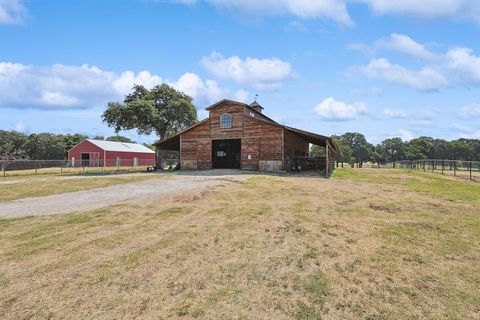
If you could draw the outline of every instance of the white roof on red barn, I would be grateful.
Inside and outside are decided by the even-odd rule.
[[[149,148],[145,146],[140,144],[130,143],[119,142],[100,140],[86,139],[86,140],[100,148],[106,151],[126,152],[145,153],[156,153]]]

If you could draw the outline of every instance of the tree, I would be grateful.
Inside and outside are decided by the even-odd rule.
[[[314,144],[311,144],[309,152],[311,157],[325,157],[326,155],[326,153],[325,148]]]
[[[450,159],[451,157],[450,150],[451,152],[450,146],[448,141],[441,139],[434,139],[433,142],[433,148],[434,146],[433,155],[433,159]]]
[[[105,140],[108,141],[120,142],[131,143],[135,143],[135,141],[134,141],[129,138],[124,136],[117,135],[115,136],[111,136],[106,138]]]
[[[24,150],[24,146],[27,141],[27,136],[22,133],[14,131],[6,131],[0,130],[0,159],[5,160],[12,160],[27,159],[28,157]]]
[[[66,151],[65,143],[61,137],[54,134],[48,133],[42,133],[38,134],[32,134],[28,136],[28,140],[25,145],[25,150],[30,159],[39,160],[56,160],[65,159],[65,149]]]
[[[97,136],[93,136],[92,139],[95,140],[105,140],[105,137],[100,135],[95,135]]]
[[[375,150],[377,154],[377,163],[383,163],[399,161],[405,159],[405,145],[401,138],[391,138],[383,141],[378,145],[376,146]]]
[[[470,161],[475,159],[476,157],[474,153],[475,149],[473,145],[470,141],[469,139],[465,139],[461,138],[461,139],[454,140],[450,142],[450,148],[451,154],[454,160],[463,160]]]
[[[150,134],[154,131],[161,139],[167,136],[189,127],[197,121],[197,113],[190,96],[178,91],[166,84],[155,86],[151,91],[140,85],[135,85],[132,93],[126,96],[123,103],[112,102],[108,103],[108,107],[102,116],[103,120],[108,126],[113,127],[117,133],[122,130],[126,130],[137,129],[139,134]]]
[[[374,148],[371,144],[367,142],[365,136],[359,133],[354,133],[348,132],[341,136],[341,138],[345,144],[350,148],[352,152],[353,162],[357,163],[360,168],[364,162],[371,160],[371,154]]]
[[[431,137],[418,137],[420,138],[413,139],[407,144],[405,152],[407,160],[414,160],[429,159],[433,158],[435,148],[433,140]]]
[[[332,139],[334,144],[336,148],[336,151],[334,155],[334,158],[336,162],[337,168],[340,163],[343,168],[344,163],[349,163],[349,165],[352,161],[352,151],[350,148],[341,137],[336,136],[332,136]]]
[[[82,134],[66,134],[60,136],[63,140],[65,147],[65,152],[72,148],[84,140],[88,138],[88,137]]]

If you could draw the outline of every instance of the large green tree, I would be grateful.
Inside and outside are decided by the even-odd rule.
[[[338,167],[340,163],[343,168],[345,162],[346,163],[351,164],[352,162],[352,151],[350,148],[341,137],[337,136],[332,136],[332,139],[334,144],[336,148],[336,151],[334,155],[334,158]]]
[[[341,138],[348,147],[349,147],[352,152],[353,162],[358,164],[359,167],[362,167],[363,163],[367,161],[371,160],[372,156],[373,148],[374,148],[366,139],[364,135],[357,133],[348,132],[341,136]]]
[[[25,150],[28,155],[30,159],[37,160],[58,160],[65,159],[65,152],[66,148],[64,140],[63,141],[62,136],[49,133],[40,133],[38,134],[32,134],[28,136],[28,140],[25,145]]]
[[[24,146],[27,141],[27,136],[22,133],[14,131],[8,131],[0,130],[0,159],[5,160],[15,160],[28,158],[28,157],[24,149]]]
[[[377,162],[383,163],[388,162],[393,162],[405,159],[405,144],[401,138],[390,138],[383,141],[378,145],[376,146],[375,151],[377,155]]]
[[[108,107],[102,116],[104,122],[107,123],[110,127],[114,127],[116,131],[136,129],[139,134],[150,134],[154,131],[160,138],[164,138],[174,133],[189,127],[197,121],[197,113],[191,97],[183,93],[178,91],[166,84],[156,86],[150,90],[140,85],[135,85],[132,92],[126,96],[123,103],[113,102],[108,103]]]
[[[410,140],[406,147],[405,154],[406,152],[406,159],[411,160],[432,159],[434,155],[435,151],[434,139],[430,137],[425,137],[423,136],[418,138]]]

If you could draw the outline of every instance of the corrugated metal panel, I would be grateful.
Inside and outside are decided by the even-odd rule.
[[[128,152],[147,153],[154,153],[156,152],[140,144],[138,144],[118,142],[99,140],[88,139],[86,140],[106,151]]]

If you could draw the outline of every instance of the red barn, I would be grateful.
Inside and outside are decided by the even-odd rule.
[[[155,152],[152,150],[140,144],[118,142],[98,140],[86,139],[75,146],[68,151],[68,164],[73,167],[86,166],[96,167],[101,166],[109,167],[116,166],[155,166]]]

